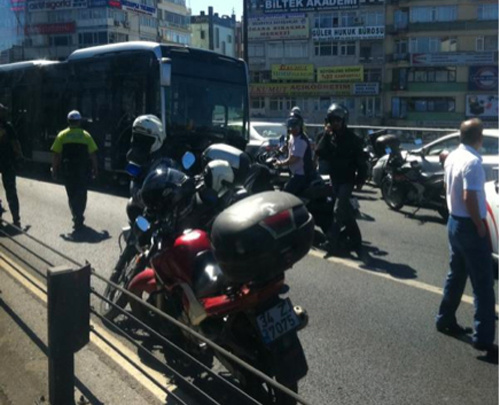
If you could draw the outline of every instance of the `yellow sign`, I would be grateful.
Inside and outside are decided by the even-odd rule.
[[[305,95],[348,95],[352,94],[352,84],[348,83],[280,83],[276,84],[250,84],[250,95],[253,97],[278,96]]]
[[[337,66],[333,67],[322,67],[318,68],[318,73],[317,82],[363,82],[363,66]]]
[[[272,80],[286,80],[309,81],[314,81],[314,64],[298,64],[290,65],[276,64],[272,64],[271,67],[272,76]]]

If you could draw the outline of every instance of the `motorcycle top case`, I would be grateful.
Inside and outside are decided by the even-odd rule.
[[[229,281],[241,283],[252,281],[259,282],[268,280],[282,273],[307,254],[313,242],[314,228],[314,220],[300,199],[289,193],[274,191],[269,191],[253,195],[231,206],[222,212],[216,219],[212,227],[211,237],[215,255],[223,272]]]
[[[377,138],[376,143],[376,152],[379,156],[383,156],[385,154],[385,150],[388,146],[389,147],[394,151],[395,151],[399,150],[400,142],[399,138],[395,135],[389,134]]]

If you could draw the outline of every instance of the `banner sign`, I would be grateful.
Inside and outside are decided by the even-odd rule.
[[[127,0],[121,0],[122,5],[122,9],[131,11],[152,16],[156,16],[156,8],[137,3]]]
[[[65,10],[76,9],[87,8],[87,0],[34,0],[27,2],[27,8],[30,12],[37,11],[42,11]]]
[[[422,53],[417,53],[411,54],[410,62],[414,66],[443,66],[466,65],[486,65],[495,63],[495,57],[493,52],[443,52],[439,53],[430,53],[426,54]]]
[[[88,0],[89,2],[89,8],[101,7],[105,7],[107,6],[117,8],[121,8],[121,4],[120,0]]]
[[[378,95],[380,90],[379,87],[379,83],[377,82],[371,82],[367,83],[357,83],[353,84],[353,90],[352,94],[355,95],[368,95],[366,96],[374,95]]]
[[[363,66],[334,66],[330,67],[319,67],[317,73],[317,82],[362,82],[364,76],[363,72],[364,72]]]
[[[338,96],[355,95],[378,95],[380,90],[377,82],[371,83],[296,83],[259,84],[250,84],[250,94],[252,97],[279,96],[303,96],[307,95],[320,96],[334,95]]]
[[[469,117],[492,118],[499,118],[499,99],[498,95],[466,95],[466,116]]]
[[[305,39],[309,38],[309,20],[305,14],[300,15],[280,15],[248,18],[248,38],[253,40],[286,39]]]
[[[352,88],[351,84],[345,83],[299,83],[295,84],[291,83],[281,84],[250,84],[250,94],[252,97],[275,96],[300,95],[350,95]]]
[[[499,82],[498,84],[499,74],[498,76],[499,70],[498,66],[485,66],[481,67],[469,67],[469,90],[490,91],[494,91],[498,92],[499,88]]]
[[[385,26],[371,26],[363,27],[358,27],[325,28],[316,28],[312,29],[312,37],[317,40],[338,40],[342,41],[366,39],[383,39],[385,36]]]
[[[37,24],[33,25],[25,26],[25,35],[44,35],[53,34],[74,33],[76,30],[76,26],[75,22],[70,22],[66,23],[61,23],[41,24]]]
[[[335,10],[354,9],[359,8],[359,0],[262,0],[261,7],[266,13],[287,12],[309,12],[316,11]]]
[[[293,64],[289,65],[277,64],[271,64],[271,76],[272,80],[286,80],[309,81],[314,81],[314,64]]]

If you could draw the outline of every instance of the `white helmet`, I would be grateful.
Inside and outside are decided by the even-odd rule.
[[[226,192],[228,190],[228,186],[233,184],[235,176],[230,164],[226,161],[222,160],[213,160],[206,165],[203,174],[204,181],[206,186],[212,189],[218,193],[218,197],[222,197]]]
[[[133,139],[136,135],[140,135],[151,138],[152,146],[151,144],[150,152],[154,152],[160,149],[166,137],[163,127],[162,122],[154,115],[143,115],[136,118],[132,126],[132,137]]]

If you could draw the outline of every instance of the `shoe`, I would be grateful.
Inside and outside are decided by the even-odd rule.
[[[470,334],[473,332],[472,328],[468,327],[463,327],[456,323],[451,325],[445,326],[436,325],[436,328],[438,332],[452,336],[457,336]]]
[[[474,341],[473,346],[476,350],[483,351],[487,352],[487,356],[490,357],[498,357],[498,345],[493,343],[485,343],[475,342]]]
[[[73,228],[74,231],[79,231],[83,229],[85,228],[83,227],[85,227],[83,222],[77,222],[79,223],[74,223]]]
[[[19,228],[21,228],[21,224],[20,220],[15,220],[13,223],[13,225]]]

